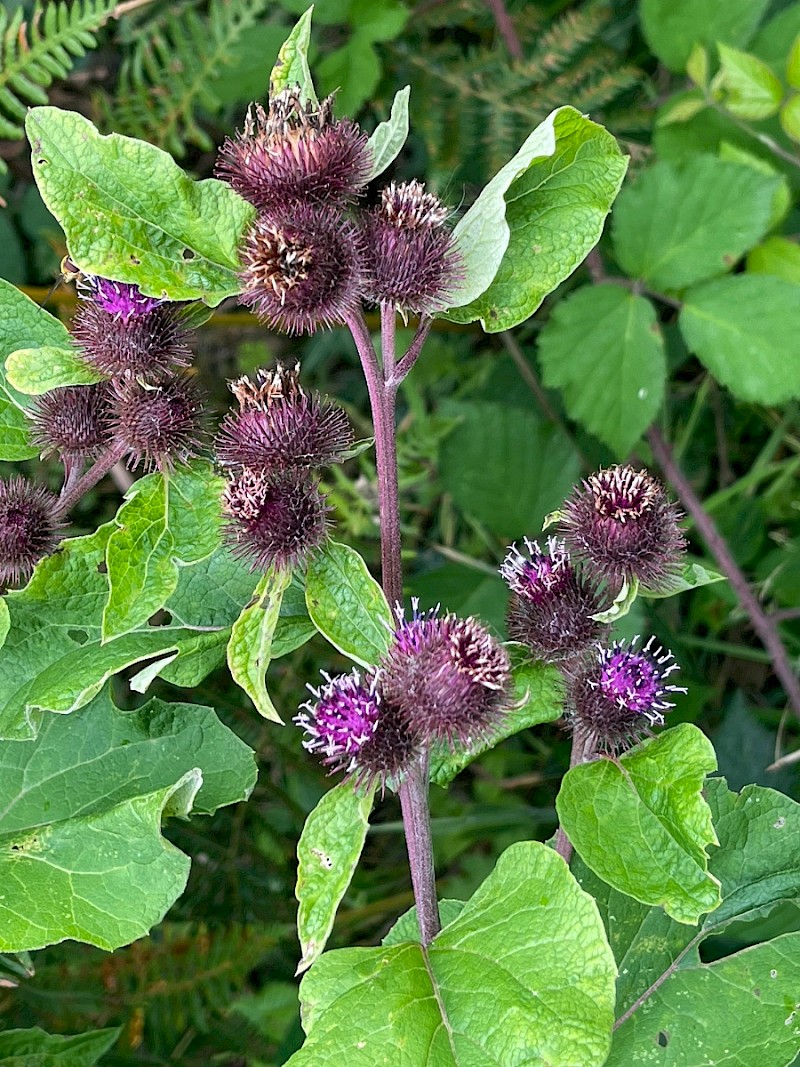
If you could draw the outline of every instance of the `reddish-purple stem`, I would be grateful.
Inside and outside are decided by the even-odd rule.
[[[59,497],[55,513],[57,518],[66,515],[85,494],[98,483],[125,454],[126,448],[118,444],[111,447],[99,457],[91,467],[79,478],[75,480],[68,479]]]

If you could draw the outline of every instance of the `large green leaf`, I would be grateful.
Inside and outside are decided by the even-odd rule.
[[[119,712],[104,691],[90,704],[69,717],[47,716],[35,740],[0,743],[0,809],[3,813],[0,849],[3,889],[0,905],[0,949],[7,951],[34,949],[69,938],[112,949],[146,934],[183,890],[190,861],[160,836],[161,814],[213,813],[218,807],[246,799],[256,782],[254,754],[207,707],[151,701],[136,712]]]
[[[597,1067],[607,1055],[613,1006],[615,967],[595,904],[579,887],[560,857],[539,842],[513,844],[456,919],[425,949],[418,943],[401,943],[374,949],[349,949],[325,954],[302,981],[303,1022],[309,1036],[305,1047],[288,1061],[291,1067],[341,1062],[351,1067],[475,1067],[490,1063],[496,1067],[538,1063],[559,1067]]]
[[[656,289],[679,289],[730,270],[740,258],[764,236],[771,226],[774,201],[781,180],[779,176],[766,174],[744,164],[722,161],[711,155],[698,155],[680,171],[668,162],[659,162],[644,172],[621,192],[613,217],[612,230],[616,259],[630,276],[642,279]]]
[[[464,748],[459,748],[454,752],[448,747],[435,751],[431,760],[430,778],[434,783],[444,786],[482,753],[494,747],[501,741],[527,728],[558,719],[563,713],[564,690],[562,673],[556,668],[539,661],[530,661],[528,650],[522,644],[510,643],[507,647],[512,661],[514,689],[512,708],[488,736]]]
[[[239,291],[237,247],[255,211],[226,183],[212,179],[194,183],[167,153],[148,143],[116,134],[102,136],[84,116],[52,107],[37,107],[28,112],[26,128],[31,145],[34,175],[45,203],[64,228],[71,257],[83,271],[137,284],[147,294],[178,300],[201,299],[213,306]]]
[[[616,761],[601,759],[572,768],[564,778],[556,803],[562,827],[585,863],[607,883],[644,903],[663,906],[666,912],[679,922],[695,924],[703,913],[713,911],[720,903],[719,881],[708,871],[707,848],[716,842],[710,811],[701,794],[705,776],[717,767],[712,745],[696,727],[684,723],[646,741]]]
[[[580,289],[559,303],[540,334],[539,354],[545,385],[561,389],[568,414],[611,447],[621,459],[626,456],[659,411],[663,399],[666,368],[663,340],[653,306],[646,298],[615,285],[598,285]]]
[[[394,625],[391,611],[380,586],[370,574],[363,560],[355,550],[346,545],[329,541],[309,562],[306,575],[306,603],[310,617],[319,631],[340,651],[363,666],[372,666],[385,654]]]
[[[107,524],[90,536],[64,540],[57,553],[40,561],[26,589],[11,592],[5,597],[12,625],[0,652],[0,738],[21,739],[33,736],[42,718],[42,710],[71,712],[91,701],[111,675],[132,664],[180,650],[184,642],[192,642],[197,634],[178,626],[145,627],[101,644],[102,611],[109,592],[108,578],[104,571],[105,549],[114,524]]]
[[[298,905],[297,925],[302,954],[297,973],[307,970],[322,953],[332,929],[337,909],[349,885],[363,848],[374,798],[374,789],[362,794],[354,789],[352,782],[344,781],[326,793],[307,818],[298,845],[298,868],[296,890]]]
[[[461,416],[460,422],[441,444],[439,462],[442,484],[458,507],[484,524],[494,533],[508,542],[524,535],[535,536],[545,516],[560,505],[579,476],[579,459],[572,445],[560,429],[540,419],[533,410],[499,403],[477,402],[447,404],[447,415]]]
[[[738,398],[764,404],[777,404],[800,395],[800,286],[769,275],[741,274],[712,281],[689,292],[680,316],[680,327],[687,344],[713,375]]]
[[[278,621],[283,595],[291,579],[291,572],[283,569],[269,569],[256,586],[251,602],[247,605],[233,624],[227,652],[227,658],[232,677],[244,690],[254,703],[258,712],[265,717],[279,723],[283,721],[275,708],[267,691],[265,676],[272,657],[272,644]]]
[[[27,434],[28,423],[23,410],[29,405],[28,399],[16,391],[6,380],[5,362],[11,353],[22,347],[30,348],[52,346],[64,348],[70,343],[68,332],[62,323],[43,309],[18,289],[4,279],[0,279],[0,460],[12,461],[32,458],[39,450],[29,445]]]
[[[107,1029],[70,1036],[49,1034],[38,1027],[24,1030],[6,1030],[0,1034],[0,1067],[92,1067],[115,1042],[119,1034],[119,1029]]]
[[[768,0],[642,0],[640,11],[644,34],[653,52],[673,71],[683,71],[693,45],[698,42],[711,46],[720,41],[739,47],[746,45],[755,31],[768,4]]]
[[[480,319],[488,333],[508,329],[529,317],[547,296],[576,269],[599,239],[605,221],[628,166],[613,136],[569,106],[555,110],[529,137],[514,158],[495,176],[454,230],[455,243],[464,261],[464,283],[451,298],[448,317],[461,323]]]
[[[108,640],[138,627],[164,605],[177,587],[180,567],[200,561],[209,556],[219,547],[220,507],[219,501],[223,482],[206,463],[195,462],[191,467],[180,467],[168,474],[154,473],[134,483],[115,519],[117,528],[109,538],[106,555],[110,591],[103,615],[103,639]]]

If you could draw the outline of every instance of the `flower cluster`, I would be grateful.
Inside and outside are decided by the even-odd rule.
[[[317,328],[343,323],[363,302],[396,308],[404,316],[410,313],[428,314],[445,304],[459,277],[459,262],[447,224],[448,210],[417,181],[390,185],[382,191],[380,204],[371,210],[358,207],[372,172],[372,154],[365,134],[354,121],[334,118],[332,96],[317,105],[305,99],[298,85],[271,96],[267,109],[256,103],[250,107],[242,133],[224,142],[216,173],[259,210],[242,246],[241,300],[272,328],[291,334],[313,333]]]
[[[468,746],[490,735],[509,707],[511,669],[506,651],[478,622],[449,614],[439,617],[437,610],[421,614],[414,600],[412,617],[406,621],[401,609],[388,651],[375,669],[363,677],[358,671],[333,679],[326,677],[326,685],[311,690],[314,699],[305,704],[295,720],[306,732],[305,748],[322,756],[323,763],[352,776],[357,783],[385,785],[388,779],[398,779],[409,768],[411,761],[437,744]]]
[[[255,569],[296,567],[328,537],[328,508],[315,475],[317,468],[345,460],[354,438],[345,413],[329,400],[305,393],[299,382],[299,365],[290,370],[279,365],[275,371],[259,371],[254,382],[245,377],[231,383],[231,389],[238,402],[238,410],[225,416],[216,441],[216,456],[228,475],[222,506],[229,518],[227,533],[236,553],[248,559]]]
[[[636,743],[656,725],[663,725],[663,713],[672,706],[664,697],[684,690],[665,681],[677,668],[670,654],[654,647],[654,637],[639,649],[636,638],[629,646],[620,641],[608,646],[609,627],[603,615],[623,587],[637,581],[654,590],[666,589],[676,574],[686,542],[677,522],[681,516],[658,481],[645,471],[638,471],[629,466],[617,466],[592,474],[570,496],[559,515],[560,537],[549,537],[546,549],[526,539],[524,552],[513,545],[500,569],[511,593],[508,615],[509,636],[526,645],[534,657],[560,666],[566,679],[568,720],[574,729],[579,729],[593,751],[615,752]]]

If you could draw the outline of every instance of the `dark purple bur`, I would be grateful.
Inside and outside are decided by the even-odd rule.
[[[7,480],[0,480],[0,586],[4,586],[11,582],[16,583],[29,577],[38,561],[55,550],[58,542],[58,531],[60,524],[56,516],[57,500],[49,491],[20,476],[14,476]]]
[[[111,396],[111,410],[110,425],[114,440],[126,449],[129,465],[134,469],[141,464],[147,470],[169,470],[176,464],[185,463],[197,453],[202,434],[201,418],[203,406],[202,395],[192,379],[186,376],[163,376],[154,384],[146,384],[134,379],[125,379],[115,384]]]
[[[42,449],[43,456],[57,451],[64,459],[79,461],[86,458],[95,458],[107,445],[109,440],[108,417],[109,392],[107,382],[95,385],[62,387],[50,391],[37,399],[28,411],[28,415],[32,422],[31,441]]]
[[[651,732],[650,727],[664,724],[664,713],[675,705],[667,698],[675,693],[686,693],[685,688],[671,684],[666,679],[679,669],[670,652],[654,647],[656,639],[651,637],[643,648],[637,650],[638,637],[629,646],[620,641],[600,651],[595,659],[571,674],[568,680],[572,719],[591,740],[596,751],[617,751],[629,747]]]

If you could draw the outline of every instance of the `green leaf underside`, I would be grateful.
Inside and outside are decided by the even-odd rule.
[[[495,332],[511,328],[529,317],[549,294],[575,270],[599,239],[605,220],[625,174],[627,163],[612,135],[568,106],[556,110],[534,131],[517,154],[488,185],[454,231],[457,246],[465,261],[465,285],[454,296],[447,317],[461,323],[480,319],[486,331]]]
[[[558,719],[562,715],[564,695],[562,675],[555,667],[529,659],[529,651],[522,644],[510,643],[507,647],[512,661],[514,688],[512,699],[513,707],[488,737],[454,753],[448,747],[434,752],[431,759],[430,780],[443,787],[482,753],[494,747],[501,741],[529,727]]]
[[[308,817],[298,843],[298,869],[296,891],[298,906],[297,925],[302,954],[297,973],[307,970],[322,953],[332,929],[337,909],[349,885],[363,848],[374,797],[374,789],[362,794],[355,791],[351,782],[345,781],[326,793]]]
[[[762,404],[778,404],[800,395],[800,285],[764,274],[741,274],[712,281],[689,292],[680,315],[680,328],[687,344],[716,379],[738,398]]]
[[[8,357],[19,348],[49,347],[64,348],[71,343],[65,326],[5,279],[0,279],[0,460],[15,461],[34,457],[39,450],[29,445],[27,431],[28,421],[23,413],[29,402],[26,396],[19,394],[7,380],[5,366]]]
[[[69,717],[48,716],[34,741],[0,743],[0,865],[4,892],[0,901],[0,949],[7,952],[34,949],[69,938],[112,949],[144,935],[162,916],[184,887],[189,860],[160,836],[161,814],[213,813],[218,807],[247,799],[256,781],[256,768],[252,751],[218,720],[212,709],[189,704],[167,704],[155,699],[135,712],[119,712],[105,690],[89,705]]]
[[[347,949],[323,955],[300,985],[307,1044],[287,1062],[290,1067],[345,1061],[349,1067],[416,1067],[423,1063],[444,1067],[476,1067],[487,1063],[505,1067],[524,1062],[546,1063],[555,1067],[588,1067],[603,1062],[608,1049],[615,976],[613,961],[594,901],[580,891],[562,859],[541,843],[514,844],[500,858],[495,869],[459,914],[425,951],[418,943],[404,943],[373,949]]]
[[[104,380],[104,376],[96,372],[80,358],[75,349],[41,346],[36,348],[21,348],[10,354],[6,361],[6,372],[9,383],[19,391],[28,395],[41,395],[55,388],[77,385],[90,385]]]
[[[118,528],[109,537],[106,555],[110,591],[103,615],[103,640],[121,635],[143,624],[166,603],[178,585],[180,567],[201,561],[209,556],[219,547],[221,518],[219,501],[223,480],[215,475],[209,464],[197,462],[189,467],[181,467],[168,474],[154,473],[134,483],[115,519]]]
[[[665,589],[653,590],[640,586],[638,591],[640,596],[651,599],[657,599],[669,597],[692,589],[726,580],[725,576],[707,567],[703,562],[693,559],[688,559],[683,562],[679,573]]]
[[[602,623],[614,623],[629,614],[635,602],[639,592],[639,581],[634,577],[630,583],[625,578],[617,595],[608,609],[595,613],[592,618]]]
[[[10,1030],[0,1033],[0,1066],[13,1067],[93,1067],[99,1059],[116,1041],[120,1032],[118,1028],[94,1031],[72,1036],[49,1034],[38,1028]]]
[[[563,780],[556,804],[562,827],[585,863],[608,884],[644,903],[661,906],[676,921],[694,925],[701,915],[718,907],[720,900],[719,882],[708,870],[707,848],[716,842],[709,809],[701,794],[704,778],[717,767],[712,745],[695,726],[684,723],[642,743],[618,760],[600,759],[572,768]]]
[[[283,721],[274,706],[266,688],[266,673],[272,657],[271,647],[278,620],[283,595],[291,579],[291,572],[283,569],[269,569],[261,578],[255,589],[252,600],[233,624],[227,652],[228,665],[234,680],[247,694],[253,702],[258,712],[266,718],[279,723]]]
[[[623,189],[614,211],[612,233],[616,258],[630,277],[641,278],[655,289],[677,290],[731,270],[738,260],[764,236],[772,224],[773,207],[781,179],[741,163],[725,162],[712,155],[698,155],[680,170],[668,162],[659,162],[642,173],[637,181]]]
[[[391,164],[401,151],[407,139],[409,131],[409,108],[410,86],[406,86],[395,94],[389,119],[378,124],[369,140],[372,162],[369,175],[370,181],[382,173]]]
[[[194,632],[177,626],[146,627],[101,644],[102,613],[109,589],[107,576],[103,571],[106,545],[114,527],[110,522],[90,536],[64,540],[56,553],[40,562],[24,590],[10,592],[5,598],[12,625],[0,653],[0,738],[20,740],[34,736],[42,717],[41,710],[66,713],[84,706],[99,692],[106,679],[129,665],[178,650],[197,636]]]
[[[300,86],[302,98],[309,101],[314,105],[318,103],[307,58],[311,33],[312,5],[300,18],[279,51],[278,56],[270,77],[270,93],[275,96],[283,90],[296,84]]]
[[[722,904],[695,929],[674,922],[659,908],[650,908],[606,885],[576,860],[573,866],[583,887],[595,897],[602,912],[619,968],[617,1014],[619,1018],[688,950],[677,971],[663,983],[616,1033],[608,1064],[621,1067],[647,1059],[660,1044],[658,1064],[698,1067],[710,1063],[744,1067],[785,1067],[800,1047],[792,1011],[797,998],[798,978],[794,961],[787,967],[782,957],[798,958],[797,934],[790,934],[707,965],[699,963],[696,950],[703,940],[726,929],[735,920],[762,917],[783,901],[800,900],[800,805],[773,790],[750,785],[739,794],[729,792],[723,779],[710,779],[705,789],[720,847],[712,849],[708,868],[721,882]]]
[[[64,228],[71,257],[83,271],[138,285],[147,294],[177,300],[201,299],[212,306],[239,291],[237,246],[255,211],[225,183],[212,178],[194,183],[164,151],[144,142],[116,134],[102,136],[84,116],[52,107],[36,107],[27,114],[26,127],[31,144],[34,175],[45,203]]]
[[[579,289],[558,304],[540,335],[539,355],[545,386],[560,389],[569,415],[610,447],[621,459],[626,456],[656,416],[663,400],[666,371],[664,345],[653,305],[646,298],[615,285],[597,285]]]
[[[355,550],[344,544],[330,542],[309,561],[306,574],[306,600],[309,616],[319,631],[339,651],[363,666],[373,666],[387,651],[394,621],[381,587],[370,574],[363,560]]]

